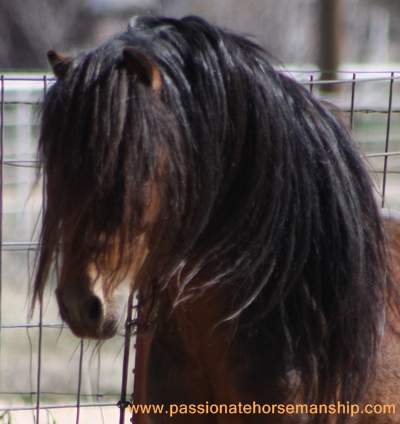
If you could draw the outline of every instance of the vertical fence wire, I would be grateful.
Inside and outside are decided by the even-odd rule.
[[[387,176],[388,156],[387,154],[389,149],[390,135],[391,124],[392,110],[393,95],[394,77],[394,72],[392,72],[391,75],[389,90],[389,101],[388,106],[387,123],[386,128],[385,147],[385,151],[383,171],[382,192],[382,200],[381,204],[382,208],[385,206],[386,184],[387,180]]]
[[[76,424],[80,424],[80,416],[81,396],[82,376],[83,362],[84,346],[84,342],[81,338],[80,345],[79,361],[78,376],[77,396],[76,407]]]
[[[100,402],[101,400],[100,390],[101,386],[101,369],[102,365],[101,354],[101,346],[99,346],[97,350],[97,360],[96,381],[96,398],[97,402]],[[100,406],[99,411],[101,416],[101,420],[102,424],[105,424],[105,422],[102,408]]]
[[[3,174],[4,152],[4,77],[5,76],[1,75],[0,84],[0,146],[0,244],[1,242],[0,249],[0,325],[2,322],[2,257],[3,235]]]
[[[39,334],[38,345],[38,364],[37,369],[36,392],[36,424],[40,424],[40,409],[41,387],[41,379],[42,357],[42,348],[43,326],[42,327],[43,320],[43,306],[41,301],[39,308],[39,325],[38,330]]]
[[[97,358],[96,377],[96,397],[97,401],[100,401],[100,379],[101,361],[101,347],[99,347],[97,351]]]
[[[133,292],[131,292],[128,300],[126,321],[125,328],[124,347],[123,362],[122,379],[121,384],[120,403],[119,401],[120,411],[119,424],[125,424],[125,411],[127,404],[127,386],[129,367],[129,360],[130,354],[132,321],[133,299]]]
[[[1,339],[2,333],[1,326],[3,321],[2,320],[2,264],[3,242],[3,174],[4,152],[4,75],[1,75],[0,80],[0,364],[1,366],[2,352],[2,346]],[[1,384],[1,377],[0,382]]]
[[[352,77],[351,94],[350,116],[350,127],[352,131],[354,128],[354,109],[355,99],[356,79],[356,73],[353,73]]]
[[[38,343],[38,356],[37,379],[37,387],[36,410],[36,424],[40,424],[40,412],[41,390],[41,382],[42,360],[42,352],[43,330],[43,299],[40,300],[39,307],[39,324],[38,330],[39,334]],[[43,174],[42,189],[42,222],[43,222],[45,210],[46,201],[45,194],[45,179]],[[43,77],[43,94],[45,97],[47,90],[47,77],[45,74]]]

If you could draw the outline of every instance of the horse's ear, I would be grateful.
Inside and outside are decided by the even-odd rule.
[[[68,70],[72,61],[72,59],[70,58],[57,53],[53,50],[49,50],[47,53],[47,57],[50,65],[51,65],[54,75],[59,78],[64,76]]]
[[[144,84],[150,87],[156,91],[160,90],[162,83],[161,74],[159,69],[157,65],[144,53],[139,51],[132,47],[126,47],[123,49],[122,60],[123,65],[129,73],[136,75],[139,80]]]

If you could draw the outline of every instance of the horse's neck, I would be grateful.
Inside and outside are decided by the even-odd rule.
[[[211,291],[207,294],[181,304],[173,308],[174,290],[165,291],[161,299],[158,318],[148,362],[148,371],[147,400],[154,402],[193,402],[206,401],[220,403],[233,403],[257,400],[264,401],[268,398],[272,401],[282,400],[287,394],[286,386],[281,384],[286,378],[287,370],[284,369],[284,357],[278,343],[274,344],[272,338],[265,340],[266,332],[256,327],[238,329],[235,323],[217,325],[224,317],[229,296]]]

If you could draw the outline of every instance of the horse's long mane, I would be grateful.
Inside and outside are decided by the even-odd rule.
[[[141,232],[148,202],[145,188],[151,183],[157,195],[158,219],[149,231],[151,243],[143,274],[136,284],[151,284],[159,295],[170,282],[179,280],[179,301],[195,297],[212,286],[226,288],[230,311],[223,319],[261,328],[273,325],[290,365],[301,373],[306,399],[315,401],[358,400],[373,370],[383,319],[384,305],[390,282],[386,272],[384,236],[371,182],[359,153],[346,130],[325,107],[299,84],[273,68],[265,51],[250,40],[211,25],[199,18],[189,17],[180,20],[152,17],[136,18],[129,30],[96,49],[74,59],[65,75],[49,91],[44,102],[40,147],[48,180],[48,198],[35,292],[41,293],[58,242],[67,232],[78,257],[92,259],[94,251],[101,252],[115,233],[124,250],[134,254],[134,241]],[[136,49],[151,59],[159,69],[162,79],[161,88],[157,92],[130,74],[122,61],[122,51],[128,47]]]

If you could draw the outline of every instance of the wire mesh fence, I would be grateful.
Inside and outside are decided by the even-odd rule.
[[[36,155],[38,132],[38,114],[40,101],[53,79],[48,76],[0,76],[0,236],[1,244],[0,267],[0,423],[17,423],[126,422],[128,415],[118,409],[116,403],[130,393],[132,384],[133,355],[128,358],[132,342],[122,334],[111,341],[100,344],[77,339],[60,320],[52,291],[45,294],[43,306],[38,305],[29,321],[29,289],[32,277],[35,255],[38,248],[38,235],[40,228],[42,207],[44,200],[44,182],[40,175],[40,164]]]
[[[130,422],[126,412],[117,408],[117,402],[128,397],[133,386],[134,348],[129,331],[101,344],[77,339],[61,322],[52,290],[46,291],[42,307],[37,307],[29,321],[29,291],[40,226],[44,183],[40,176],[40,164],[36,155],[38,132],[38,106],[46,90],[53,81],[51,77],[34,75],[24,76],[0,76],[0,237],[1,243],[0,266],[0,423],[75,423],[91,422],[118,423]],[[378,71],[340,72],[340,79],[333,81],[321,81],[319,71],[295,70],[286,72],[302,83],[315,95],[334,105],[334,111],[348,126],[364,154],[377,188],[377,198],[383,207],[400,208],[400,100],[397,92],[400,81],[400,71]],[[53,287],[57,278],[52,275]]]
[[[318,97],[332,104],[333,110],[352,132],[353,137],[360,147],[366,159],[368,167],[375,183],[378,200],[382,207],[393,209],[400,208],[400,100],[396,93],[399,87],[400,73],[396,71],[347,71],[339,72],[340,79],[332,81],[322,81],[318,79],[319,72],[307,71],[290,71],[291,74],[309,88],[312,93]]]

